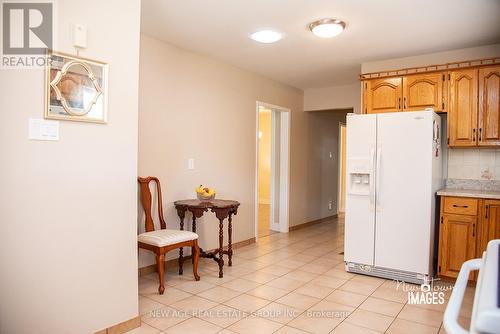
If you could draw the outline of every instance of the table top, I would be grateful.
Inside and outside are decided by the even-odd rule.
[[[174,202],[175,207],[182,206],[197,208],[224,208],[237,207],[241,204],[238,201],[218,199],[207,200],[189,199],[184,200],[179,200]]]

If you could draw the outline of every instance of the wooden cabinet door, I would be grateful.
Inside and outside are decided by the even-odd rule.
[[[480,146],[493,146],[500,145],[500,72],[500,66],[492,66],[479,69],[479,125],[478,142]]]
[[[486,249],[488,241],[495,239],[500,239],[500,200],[488,200],[486,199],[483,206],[481,222],[481,230],[480,243],[478,251],[477,257],[481,257],[483,253]]]
[[[376,79],[365,81],[364,101],[365,107],[365,113],[379,113],[400,111],[402,107],[402,77],[394,78]]]
[[[472,216],[443,214],[441,219],[439,249],[439,266],[438,270],[440,275],[448,277],[457,277],[463,263],[468,260],[475,258],[477,216]]]
[[[460,147],[469,146],[477,146],[477,131],[478,113],[477,109],[478,95],[478,69],[463,69],[450,72],[449,88],[450,86],[449,97],[448,126],[449,146],[456,146]]]
[[[445,79],[445,74],[441,73],[430,73],[428,74],[419,74],[403,77],[403,111],[418,111],[423,110],[426,108],[432,108],[437,112],[444,111],[443,86]]]

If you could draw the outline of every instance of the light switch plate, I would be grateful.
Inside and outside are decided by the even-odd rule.
[[[193,170],[195,169],[194,164],[194,160],[193,158],[189,158],[188,161],[188,170]]]
[[[72,29],[73,43],[74,47],[83,48],[87,48],[87,27],[81,24],[74,24]]]
[[[38,119],[30,118],[29,121],[29,134],[28,138],[31,140],[54,141],[59,141],[59,121],[46,120],[42,119]]]

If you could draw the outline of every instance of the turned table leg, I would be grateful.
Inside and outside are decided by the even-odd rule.
[[[228,266],[232,266],[232,257],[233,253],[232,246],[232,214],[230,213],[228,217]]]
[[[183,253],[183,247],[180,247],[179,250],[179,257],[178,261],[179,267],[179,275],[183,275],[183,260],[184,262]],[[179,210],[178,208],[178,214],[180,218],[180,230],[184,230],[184,226],[185,210]]]
[[[218,262],[219,268],[219,278],[222,278],[223,276],[223,266],[224,262],[223,257],[223,218],[219,219],[219,248],[218,252],[219,258]]]
[[[196,233],[196,217],[194,213],[193,212],[192,223],[192,232]],[[191,255],[192,259],[190,260],[192,260],[192,264],[194,264],[194,254],[192,253]]]

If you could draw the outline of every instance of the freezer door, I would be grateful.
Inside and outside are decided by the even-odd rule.
[[[375,202],[375,185],[373,168],[375,164],[376,114],[372,115],[348,115],[346,131],[346,200],[345,223],[345,243],[344,247],[345,261],[373,265],[374,255],[374,234],[375,212],[374,208]]]
[[[375,265],[381,267],[425,274],[429,273],[430,265],[432,214],[432,185],[433,177],[432,173],[433,147],[433,128],[434,112],[402,112],[401,113],[385,114],[378,115],[377,122],[377,167],[375,247]]]

